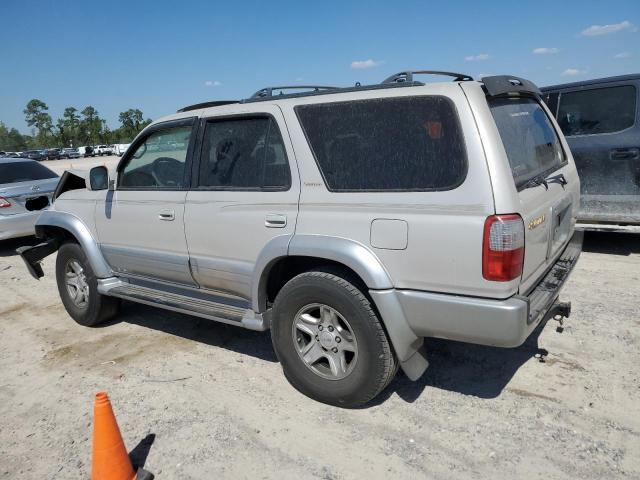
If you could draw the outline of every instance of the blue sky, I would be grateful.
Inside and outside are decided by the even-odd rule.
[[[157,118],[186,105],[208,100],[244,98],[266,85],[306,83],[350,85],[357,81],[376,84],[392,73],[410,68],[454,70],[474,75],[507,73],[527,77],[540,86],[612,75],[640,72],[640,0],[576,1],[435,1],[367,2],[213,1],[63,1],[1,0],[0,59],[0,121],[27,134],[22,109],[32,97],[46,102],[55,121],[67,105],[80,109],[92,104],[114,129],[119,111],[139,107],[149,118]]]

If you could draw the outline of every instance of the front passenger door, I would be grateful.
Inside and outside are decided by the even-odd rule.
[[[113,270],[120,276],[138,277],[188,285],[194,284],[190,271],[184,228],[184,203],[190,179],[190,167],[195,135],[192,134],[196,122],[194,117],[182,120],[162,123],[150,127],[130,148],[119,164],[115,191],[109,191],[104,203],[98,203],[96,214],[96,227],[102,252]]]

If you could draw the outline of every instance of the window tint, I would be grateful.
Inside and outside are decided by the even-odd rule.
[[[564,134],[568,136],[618,132],[634,125],[636,108],[636,91],[634,86],[621,86],[562,93],[560,97],[560,105],[558,113],[558,122]]]
[[[451,102],[443,97],[430,96],[426,97],[406,97],[299,106],[296,110],[328,188],[333,191],[357,191],[442,190],[454,188],[462,182],[466,174],[466,156],[463,137],[458,122],[457,115]]]
[[[137,147],[125,166],[120,177],[120,185],[129,188],[137,188],[135,187],[158,189],[172,189],[181,188],[184,184],[186,155],[192,130],[191,126],[166,129],[152,133],[142,144]]]
[[[517,188],[538,175],[559,168],[566,160],[558,137],[549,119],[539,104],[534,99],[517,97],[515,98],[497,98],[489,100],[489,104],[507,155]]]
[[[29,161],[27,162],[20,162],[0,163],[0,184],[6,184],[48,179],[58,177],[55,173],[39,163]]]
[[[199,187],[249,190],[254,189],[288,189],[290,185],[290,173],[283,142],[277,124],[271,118],[262,117],[215,121],[207,123],[205,130],[200,167]]]
[[[547,105],[554,117],[557,115],[558,101],[559,97],[559,93],[557,92],[552,92],[554,93],[549,93],[543,94],[543,99]]]

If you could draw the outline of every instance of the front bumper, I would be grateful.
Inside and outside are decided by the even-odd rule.
[[[521,345],[541,321],[558,312],[557,302],[559,294],[581,253],[583,232],[577,231],[555,263],[532,291],[525,296],[517,295],[504,300],[491,299],[406,290],[395,290],[395,295],[409,327],[417,337],[435,337],[486,345],[504,347],[515,347]],[[373,295],[375,302],[381,296]],[[567,314],[566,306],[563,310]]]
[[[35,234],[35,224],[41,212],[42,211],[36,211],[32,212],[22,213],[11,215],[0,215],[0,240],[4,240],[12,238],[36,235]]]

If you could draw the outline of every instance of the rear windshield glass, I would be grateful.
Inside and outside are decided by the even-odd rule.
[[[530,98],[497,98],[489,100],[489,104],[507,154],[513,176],[517,187],[521,186],[533,178],[544,173],[549,173],[558,168],[566,161],[558,136],[549,119],[537,101]]]
[[[467,163],[463,137],[454,106],[447,98],[435,96],[379,99],[299,106],[296,110],[328,188],[332,191],[423,191],[452,189],[461,184],[466,175]]]
[[[58,175],[37,162],[11,162],[9,163],[0,163],[0,184],[6,184],[54,178]]]

